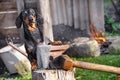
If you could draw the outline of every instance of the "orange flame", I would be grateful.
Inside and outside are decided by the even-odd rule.
[[[100,30],[98,31],[96,31],[96,29],[94,25],[92,23],[90,26],[90,30],[92,38],[96,40],[97,41],[99,45],[101,45],[106,42],[107,42],[107,41],[104,35],[104,32]]]

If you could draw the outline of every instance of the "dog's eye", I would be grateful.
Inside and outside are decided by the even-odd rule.
[[[25,11],[22,13],[23,19],[25,19],[27,17],[28,13],[29,12]]]

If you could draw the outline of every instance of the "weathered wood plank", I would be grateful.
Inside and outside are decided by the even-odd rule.
[[[103,8],[104,10],[103,6],[103,2],[104,4],[103,0],[98,0],[100,1],[96,0],[91,0],[90,2],[89,0],[89,5],[90,19],[90,24],[93,24],[98,32],[98,30],[101,31],[99,30],[104,31],[104,14],[103,10],[104,12]]]
[[[36,9],[37,7],[37,0],[24,0],[24,6],[26,9],[31,8]]]
[[[102,30],[105,31],[104,24],[104,0],[100,0],[96,2],[98,3],[97,6],[97,10],[96,8],[97,11],[99,24],[99,27],[101,27]],[[99,28],[99,29],[100,29],[101,28]]]
[[[17,4],[18,14],[23,10],[24,10],[24,1],[22,0],[17,0]]]
[[[61,16],[60,17],[61,24],[64,24],[63,13],[63,6],[62,1],[64,0],[59,0],[58,3],[59,7],[58,5],[58,12],[60,13],[57,13]]]
[[[78,11],[78,1],[80,0],[73,0],[73,16],[74,24],[74,28],[77,29],[79,28],[79,17],[78,14],[79,16]]]
[[[62,5],[61,0],[56,0],[57,2],[57,7],[56,5],[57,9],[58,15],[59,24],[63,24],[63,12],[62,7],[61,3]]]
[[[2,2],[1,0],[0,5],[0,11],[7,11],[10,10],[8,11],[17,10],[16,4],[16,0],[10,1],[8,2],[5,0],[7,2]],[[6,5],[7,5],[7,6],[6,7]]]
[[[44,28],[43,27],[44,31],[43,29],[44,37],[46,37],[44,36],[48,37],[51,41],[53,41],[53,37],[52,24],[50,13],[50,5],[49,0],[39,0],[39,6],[40,4],[39,8],[40,7],[41,14],[44,19],[44,26],[43,24]],[[46,38],[44,38],[44,39],[45,39]]]
[[[50,11],[51,9],[50,13],[51,11],[52,23],[53,25],[57,25],[58,23],[58,17],[56,4],[56,0],[51,0],[50,3]]]
[[[85,30],[88,25],[89,20],[88,15],[89,14],[88,11],[88,7],[86,3],[88,1],[84,0],[80,0],[79,3],[79,8],[80,22],[80,28],[81,30]]]
[[[72,26],[73,26],[73,15],[72,8],[73,10],[72,5],[72,0],[65,0],[66,7],[66,11],[67,21],[67,25]]]
[[[66,10],[65,4],[65,0],[61,0],[61,4],[63,15],[63,21],[64,25],[67,25],[67,21]]]
[[[80,18],[79,16],[80,20],[80,30],[82,31],[86,31],[89,36],[90,32],[89,26],[90,28],[89,23],[89,13],[88,4],[88,0],[79,0],[79,12]],[[86,34],[86,33],[85,32],[85,34]]]
[[[15,21],[17,16],[17,12],[16,11],[12,11],[9,13],[5,12],[1,12],[0,15],[0,28],[7,28],[12,27],[10,28],[15,28]]]
[[[24,8],[24,0],[16,0],[17,2],[17,6],[18,14],[20,14],[22,10],[23,12]],[[20,36],[22,43],[24,40],[24,35],[23,37],[24,34],[23,27],[19,29],[20,31]]]

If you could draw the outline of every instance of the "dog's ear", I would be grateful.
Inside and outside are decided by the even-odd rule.
[[[23,20],[22,22],[22,11],[16,19],[15,23],[18,29],[19,28],[20,28],[22,24]]]
[[[36,17],[36,19],[39,24],[43,24],[44,22],[44,21],[43,17],[39,14],[37,12]]]

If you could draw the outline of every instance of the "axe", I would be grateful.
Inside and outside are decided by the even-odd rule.
[[[105,65],[97,64],[87,62],[79,61],[73,61],[69,56],[65,55],[62,55],[53,60],[53,65],[54,63],[57,68],[61,68],[65,70],[73,70],[74,67],[79,68],[87,69],[92,70],[102,71],[107,72],[118,74],[120,74],[120,68],[118,67],[109,66]]]

